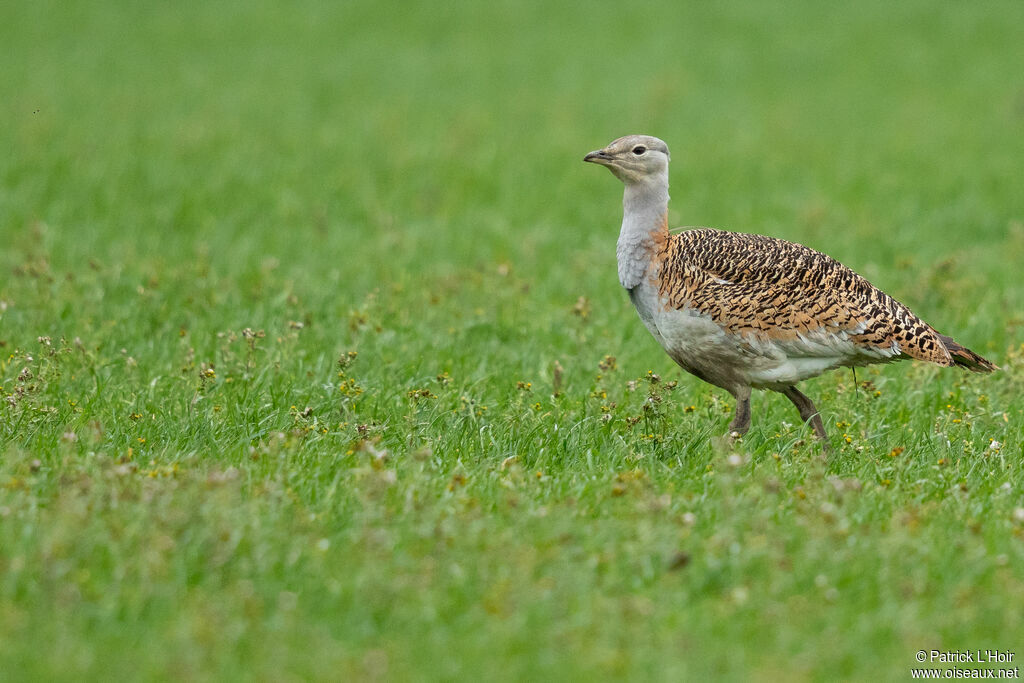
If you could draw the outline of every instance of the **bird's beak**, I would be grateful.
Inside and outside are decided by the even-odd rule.
[[[596,163],[602,165],[607,165],[612,162],[612,157],[604,149],[590,152],[584,157],[583,161],[586,162]]]

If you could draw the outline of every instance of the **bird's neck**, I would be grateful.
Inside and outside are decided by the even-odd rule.
[[[623,220],[617,244],[618,271],[620,282],[625,289],[632,289],[639,285],[647,274],[651,262],[668,239],[667,208],[669,199],[667,178],[658,178],[655,182],[626,185],[623,201]]]

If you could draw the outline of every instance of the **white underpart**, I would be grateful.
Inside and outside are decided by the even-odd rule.
[[[898,351],[890,349],[869,350],[854,344],[845,332],[817,331],[788,340],[732,334],[713,321],[711,316],[691,308],[675,309],[667,306],[654,285],[645,280],[630,292],[631,298],[643,322],[668,355],[685,369],[710,382],[733,392],[743,393],[743,387],[776,388],[791,385],[842,365],[876,362],[898,355]]]
[[[663,222],[668,202],[667,172],[663,177],[652,177],[644,184],[627,185],[624,197],[624,216],[617,247],[619,281],[627,289],[642,321],[663,348],[680,366],[705,380],[741,396],[749,393],[749,388],[777,388],[791,385],[841,365],[876,362],[898,355],[901,349],[894,343],[891,349],[871,350],[855,345],[847,332],[819,330],[787,340],[733,334],[720,327],[709,315],[691,308],[675,309],[659,295],[657,264],[653,256],[654,239],[652,231]]]

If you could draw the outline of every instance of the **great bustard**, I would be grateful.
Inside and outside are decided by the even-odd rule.
[[[587,154],[583,160],[605,166],[624,183],[624,214],[617,246],[618,274],[644,324],[672,359],[686,371],[731,393],[736,401],[735,415],[729,427],[731,436],[744,435],[750,426],[750,389],[774,389],[788,397],[828,450],[828,438],[815,404],[795,387],[796,383],[836,367],[865,365],[910,358],[982,372],[998,369],[991,362],[936,331],[906,307],[833,258],[804,246],[770,237],[701,228],[670,235],[667,222],[669,150],[665,142],[652,136],[635,135],[619,138],[602,149]]]

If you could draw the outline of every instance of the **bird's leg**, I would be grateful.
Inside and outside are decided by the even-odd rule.
[[[794,386],[790,386],[780,390],[784,395],[791,400],[798,410],[801,418],[805,423],[810,423],[816,435],[827,453],[830,449],[830,444],[819,412],[811,400]]]
[[[736,401],[736,405],[734,418],[729,426],[729,437],[735,437],[742,436],[749,430],[751,422],[750,395],[750,391],[748,387],[745,391],[734,394]]]

